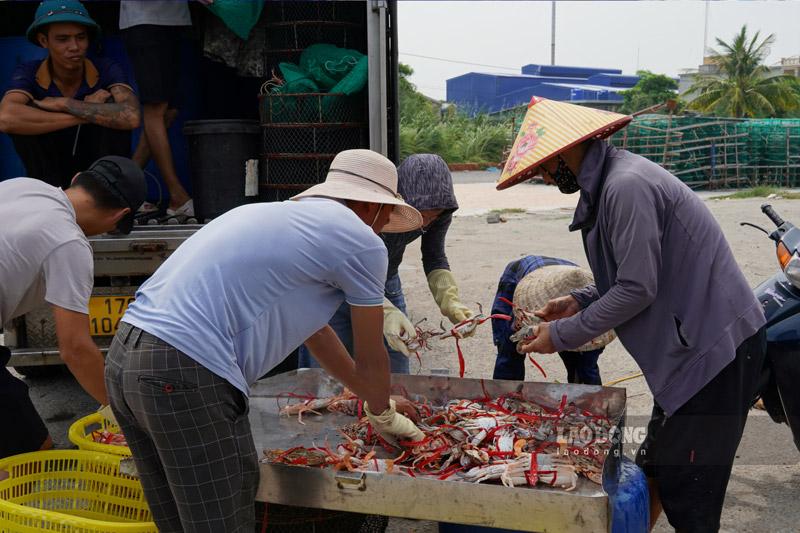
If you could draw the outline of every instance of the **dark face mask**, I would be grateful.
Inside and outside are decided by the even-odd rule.
[[[577,182],[577,177],[567,165],[562,157],[558,155],[558,165],[556,170],[551,176],[560,191],[565,194],[571,194],[581,190]]]

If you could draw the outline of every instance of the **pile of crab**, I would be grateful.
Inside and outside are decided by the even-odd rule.
[[[513,317],[503,314],[496,314],[484,315],[482,305],[477,303],[480,313],[453,325],[449,330],[445,327],[444,322],[440,322],[439,329],[423,326],[427,319],[423,319],[414,324],[415,331],[413,336],[408,332],[404,332],[399,338],[406,346],[410,352],[416,356],[421,368],[422,364],[420,353],[432,349],[432,341],[453,338],[455,342],[459,365],[459,376],[464,378],[465,370],[465,359],[460,344],[460,340],[474,333],[477,327],[490,320],[496,319],[510,321]],[[546,375],[534,360],[534,364]]]
[[[90,437],[96,443],[120,446],[127,446],[127,442],[124,435],[121,433],[116,433],[105,430],[96,430],[91,432]]]
[[[361,404],[355,396],[346,391],[337,397],[308,400],[284,407],[283,414],[296,415],[324,408],[357,416],[357,421],[339,429],[344,441],[332,448],[328,445],[265,451],[267,462],[371,472],[393,473],[415,477],[421,476],[478,483],[495,479],[508,487],[542,484],[569,491],[575,488],[581,475],[595,483],[601,483],[603,463],[611,448],[611,424],[608,418],[579,408],[563,396],[558,407],[549,409],[526,398],[518,391],[495,398],[453,400],[444,405],[435,407],[425,402],[414,403],[422,416],[418,426],[426,435],[422,441],[389,443],[376,433],[361,412]],[[386,459],[384,450],[395,457]]]

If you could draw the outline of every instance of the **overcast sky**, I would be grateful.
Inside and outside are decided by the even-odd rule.
[[[531,63],[550,64],[551,1],[470,1],[400,0],[398,9],[400,60],[412,66],[415,72],[412,80],[423,93],[438,99],[445,98],[445,79],[472,71],[506,73],[519,72],[519,67]],[[696,67],[702,60],[706,2],[702,0],[630,1],[558,1],[556,9],[556,64],[616,68],[632,74],[639,68],[675,76],[683,69]],[[715,36],[729,41],[743,24],[766,35],[772,33],[776,38],[767,63],[777,63],[781,58],[800,54],[800,1],[721,0],[709,2],[708,46],[713,46]],[[418,55],[511,68],[502,69],[414,57]]]

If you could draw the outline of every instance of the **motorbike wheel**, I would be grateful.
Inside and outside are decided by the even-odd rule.
[[[762,389],[762,397],[769,413],[773,420],[786,423],[791,430],[796,448],[800,451],[800,396],[796,392],[796,385],[800,380],[800,351],[794,346],[772,343],[768,344],[766,368],[770,371],[768,386]]]

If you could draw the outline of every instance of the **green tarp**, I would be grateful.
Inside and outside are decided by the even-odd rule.
[[[214,2],[206,6],[209,10],[222,20],[227,27],[242,39],[247,40],[252,29],[260,17],[264,4],[264,0],[214,0]]]

